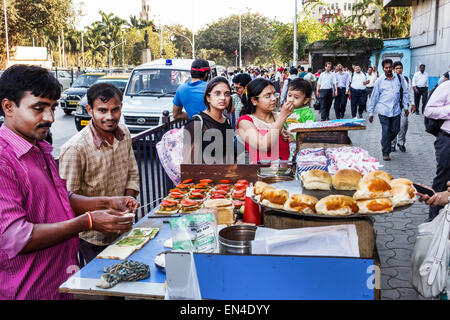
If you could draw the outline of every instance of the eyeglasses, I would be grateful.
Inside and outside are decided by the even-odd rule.
[[[273,97],[275,97],[277,100],[280,96],[280,94],[278,93],[271,93],[273,94],[269,94],[262,96],[255,96],[255,98],[260,98],[269,99]]]
[[[222,96],[224,96],[226,98],[230,98],[232,93],[228,92],[223,93],[219,91],[216,91],[214,92],[209,93],[210,96],[215,96],[213,97],[220,98]]]

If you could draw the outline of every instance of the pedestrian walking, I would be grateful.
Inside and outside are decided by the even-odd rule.
[[[369,82],[366,86],[367,95],[369,99],[370,99],[373,89],[374,86],[377,79],[377,74],[374,72],[372,67],[369,67],[367,71],[367,77],[369,81]]]
[[[383,160],[390,161],[391,145],[393,140],[397,135],[400,130],[400,115],[403,108],[403,104],[408,102],[409,100],[408,88],[405,79],[399,75],[394,76],[393,71],[393,63],[391,59],[385,59],[382,63],[384,75],[380,76],[375,83],[374,89],[370,100],[368,112],[369,112],[369,122],[372,123],[374,119],[374,114],[377,110],[382,130],[382,138],[381,142],[382,148]]]
[[[334,72],[332,72],[332,66],[331,62],[327,62],[325,67],[325,71],[320,75],[317,85],[316,97],[320,99],[320,109],[321,121],[325,121],[329,120],[329,114],[334,97],[336,96],[338,91],[336,77]]]
[[[425,109],[424,116],[433,119],[443,121],[439,132],[436,137],[435,146],[435,150],[437,166],[436,175],[433,181],[432,189],[438,192],[445,191],[447,181],[450,181],[450,81],[446,81],[439,85],[430,97]],[[438,215],[439,211],[442,207],[436,206],[430,208],[429,215],[430,219],[434,219]]]
[[[304,77],[307,73],[306,71],[305,73],[305,70],[303,66],[299,66],[298,70],[300,70],[300,74],[299,72],[298,77],[303,79]]]
[[[122,106],[122,92],[112,84],[104,83],[99,83],[93,85],[87,92],[88,103],[86,107],[87,111],[92,118],[87,126],[70,139],[62,146],[59,158],[59,174],[66,182],[67,189],[75,194],[87,197],[124,196],[130,196],[136,198],[139,193],[139,173],[133,149],[130,132],[124,124],[119,124]],[[107,234],[96,231],[80,232],[80,251],[87,264],[107,247],[119,238],[119,234]]]
[[[362,71],[360,66],[356,64],[354,67],[354,72],[351,77],[350,82],[350,94],[351,106],[352,118],[356,118],[358,113],[359,118],[363,118],[363,112],[365,111],[367,103],[367,96],[366,85],[370,82],[367,78],[366,74]]]
[[[336,75],[337,85],[338,89],[334,104],[336,119],[343,119],[345,116],[346,107],[348,99],[350,86],[350,78],[349,74],[344,71],[342,64],[338,64],[338,68],[339,72]]]
[[[191,75],[192,79],[190,83],[182,84],[177,90],[173,102],[173,115],[174,119],[181,119],[187,120],[191,118],[202,111],[206,110],[206,106],[204,103],[204,93],[206,89],[208,78],[211,70],[208,61],[201,59],[195,59],[191,66]]]
[[[288,91],[289,82],[298,77],[298,69],[295,67],[291,67],[289,70],[289,76],[284,82],[282,91],[281,95],[280,100],[281,105],[283,105],[286,99]]]
[[[420,100],[422,97],[422,113],[423,113],[427,102],[428,96],[428,88],[429,76],[427,72],[425,72],[425,65],[421,64],[418,71],[414,74],[412,81],[412,85],[414,90],[414,95],[416,110],[416,114],[420,114],[419,109],[420,111]]]
[[[233,80],[235,92],[232,96],[232,110],[234,110],[234,115],[232,121],[232,125],[235,130],[238,118],[239,119],[241,111],[243,107],[247,101],[247,97],[246,92],[248,84],[252,81],[250,75],[245,73],[241,73],[236,76]]]
[[[396,152],[396,146],[398,146],[401,152],[406,152],[406,146],[405,148],[406,140],[406,134],[408,130],[408,122],[409,114],[415,113],[415,107],[414,102],[412,85],[408,77],[402,75],[403,69],[402,62],[398,61],[393,64],[394,72],[395,74],[403,76],[408,86],[409,100],[407,104],[403,109],[402,114],[401,112],[400,130],[397,136],[392,142],[392,152]]]

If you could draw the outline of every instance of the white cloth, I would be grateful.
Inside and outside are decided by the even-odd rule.
[[[423,74],[419,71],[415,73],[412,82],[412,86],[421,87],[428,87],[428,82],[429,76],[427,72],[424,72]]]
[[[364,73],[360,71],[359,73],[355,72],[351,80],[351,85],[350,87],[357,90],[365,90],[366,88],[366,84],[365,86],[364,82],[367,82],[367,77]]]
[[[369,75],[367,75],[368,80],[370,81],[368,85],[367,83],[367,87],[372,88],[373,88],[377,79],[377,74],[373,72]]]

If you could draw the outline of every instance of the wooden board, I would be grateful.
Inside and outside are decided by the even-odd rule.
[[[193,179],[194,181],[198,181],[202,179],[211,179],[217,183],[222,179],[229,179],[234,183],[240,179],[245,179],[249,181],[255,183],[258,179],[257,174],[258,170],[262,167],[266,167],[269,165],[241,165],[237,164],[231,165],[216,165],[194,164],[181,164],[181,180],[189,179]]]
[[[362,130],[366,130],[366,126],[342,126],[340,127],[317,128],[304,128],[294,129],[290,131],[293,133],[301,133],[320,132],[334,132],[345,131]]]

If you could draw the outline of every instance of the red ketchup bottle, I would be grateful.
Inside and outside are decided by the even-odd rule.
[[[246,196],[245,200],[244,217],[244,222],[246,223],[250,223],[254,224],[258,226],[262,225],[262,211],[259,205],[259,204],[252,200],[251,195],[253,195],[253,186],[249,187],[251,188],[247,188]]]

